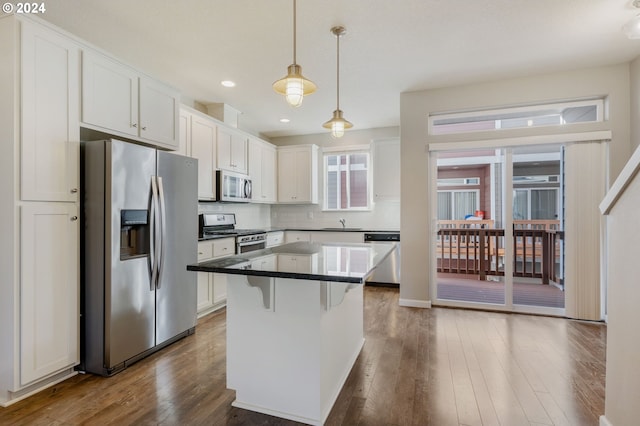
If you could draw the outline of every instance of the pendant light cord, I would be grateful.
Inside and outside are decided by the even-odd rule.
[[[295,66],[296,62],[296,0],[293,0],[293,63]]]
[[[336,83],[337,91],[337,97],[336,95],[337,103],[337,108],[335,109],[339,110],[339,101],[340,93],[339,89],[340,85],[340,76],[339,72],[340,62],[340,46],[339,42],[340,38],[340,34],[336,34],[337,42],[337,69],[336,73],[337,77],[337,85]]]

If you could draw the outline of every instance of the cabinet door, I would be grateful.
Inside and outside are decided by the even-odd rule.
[[[197,312],[199,313],[208,310],[213,307],[213,293],[212,280],[211,278],[212,274],[205,272],[197,272]],[[213,258],[213,247],[212,242],[198,242],[198,262]]]
[[[194,114],[191,117],[191,156],[198,159],[198,198],[202,200],[216,200],[215,188],[216,136],[217,127],[214,122]]]
[[[296,191],[295,200],[297,202],[311,202],[311,152],[305,149],[305,150],[296,151],[295,156],[295,161],[294,166],[296,179],[295,193]]]
[[[263,146],[261,158],[261,182],[262,202],[276,202],[276,176],[277,170],[276,149],[269,146]]]
[[[218,129],[217,167],[220,169],[230,170],[239,173],[247,173],[247,138],[243,135],[235,131],[220,126]]]
[[[248,170],[247,165],[247,149],[248,139],[244,136],[240,134],[233,132],[231,140],[231,163],[234,170],[239,173],[244,173],[246,174]]]
[[[80,80],[79,71],[80,47],[70,40],[44,28],[27,22],[22,22],[22,63],[21,85],[22,95],[21,110],[21,199],[35,201],[78,201],[79,177],[79,102]]]
[[[373,179],[374,201],[400,201],[400,141],[397,139],[385,141],[378,141],[373,144]]]
[[[296,202],[297,188],[296,175],[297,171],[295,166],[296,162],[296,151],[290,150],[278,151],[278,201],[283,202]]]
[[[82,122],[100,127],[106,130],[113,130],[129,136],[138,136],[138,74],[132,69],[111,59],[97,53],[84,50],[82,56]]]
[[[190,156],[191,127],[191,115],[189,112],[181,110],[179,116],[179,147],[176,151],[172,151],[176,154]]]
[[[21,276],[20,299],[20,384],[24,385],[79,363],[79,231],[78,208],[75,203],[30,203],[21,206]]]
[[[214,305],[221,304],[225,302],[227,298],[227,274],[212,274],[213,280],[213,301]]]
[[[139,117],[139,131],[140,137],[153,142],[158,143],[170,149],[179,149],[178,129],[179,127],[178,121],[179,111],[179,93],[174,89],[157,81],[141,75],[139,82],[139,100],[140,104]]]
[[[263,202],[263,188],[262,165],[262,144],[258,141],[250,138],[248,153],[248,174],[250,175],[252,182],[252,201],[257,202]]]

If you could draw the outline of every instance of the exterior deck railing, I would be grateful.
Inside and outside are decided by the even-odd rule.
[[[449,220],[438,230],[437,253],[437,271],[442,272],[477,275],[484,280],[488,275],[504,276],[504,264],[505,260],[504,239],[505,233],[504,229],[494,229],[485,221],[460,221],[467,227],[453,227]],[[560,257],[560,241],[563,237],[563,232],[556,229],[555,221],[547,221],[543,224],[530,222],[543,222],[541,221],[516,221],[514,225],[513,236],[514,242],[513,275],[517,277],[541,278],[543,284],[549,284],[550,280],[562,283],[558,268]]]

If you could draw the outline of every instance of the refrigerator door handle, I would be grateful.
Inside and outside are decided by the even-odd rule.
[[[158,186],[156,180],[156,176],[151,176],[151,190],[152,195],[151,206],[151,222],[150,226],[151,230],[151,236],[150,240],[151,244],[151,255],[152,259],[151,264],[151,270],[150,291],[154,291],[158,279],[159,269],[158,267],[161,254],[160,252],[161,248],[160,233],[160,216]]]
[[[161,280],[165,259],[166,221],[165,198],[162,177],[158,176],[157,178],[159,199],[160,221],[159,220],[160,236],[160,255],[158,259],[158,275],[156,283],[156,289],[161,289]]]

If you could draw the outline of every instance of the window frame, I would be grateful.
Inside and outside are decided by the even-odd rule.
[[[367,145],[356,145],[331,148],[324,148],[322,152],[323,172],[323,200],[322,211],[331,212],[347,212],[351,211],[356,212],[371,211],[373,206],[372,191],[373,178],[371,146]],[[361,154],[366,155],[367,160],[366,179],[367,186],[366,195],[367,207],[330,208],[328,208],[328,174],[329,170],[328,160],[329,156],[350,155],[353,154]],[[350,179],[346,179],[348,187],[347,196],[350,197]],[[351,170],[347,170],[349,174]]]
[[[476,193],[476,206],[475,210],[480,210],[480,189],[438,189],[436,193],[447,193],[451,194],[451,206],[450,204],[452,215],[452,219],[441,219],[444,220],[463,220],[461,219],[454,219],[456,215],[456,211],[455,198],[454,193]]]
[[[516,129],[539,128],[559,126],[570,126],[578,124],[601,122],[604,120],[604,98],[594,98],[590,99],[574,100],[563,102],[554,102],[523,106],[506,107],[491,109],[484,109],[460,112],[453,112],[433,113],[428,116],[428,134],[434,136],[481,133],[482,132],[496,132],[507,131]],[[490,129],[448,131],[438,131],[436,122],[441,120],[462,119],[468,118],[470,120],[465,123],[474,122],[473,118],[479,118],[489,116],[494,116],[503,114],[526,113],[532,113],[531,119],[536,118],[536,112],[552,109],[563,109],[584,106],[594,106],[596,109],[596,119],[593,121],[589,121],[574,123],[550,124],[531,126],[503,128],[498,127]],[[495,119],[495,121],[500,121],[500,119]]]

